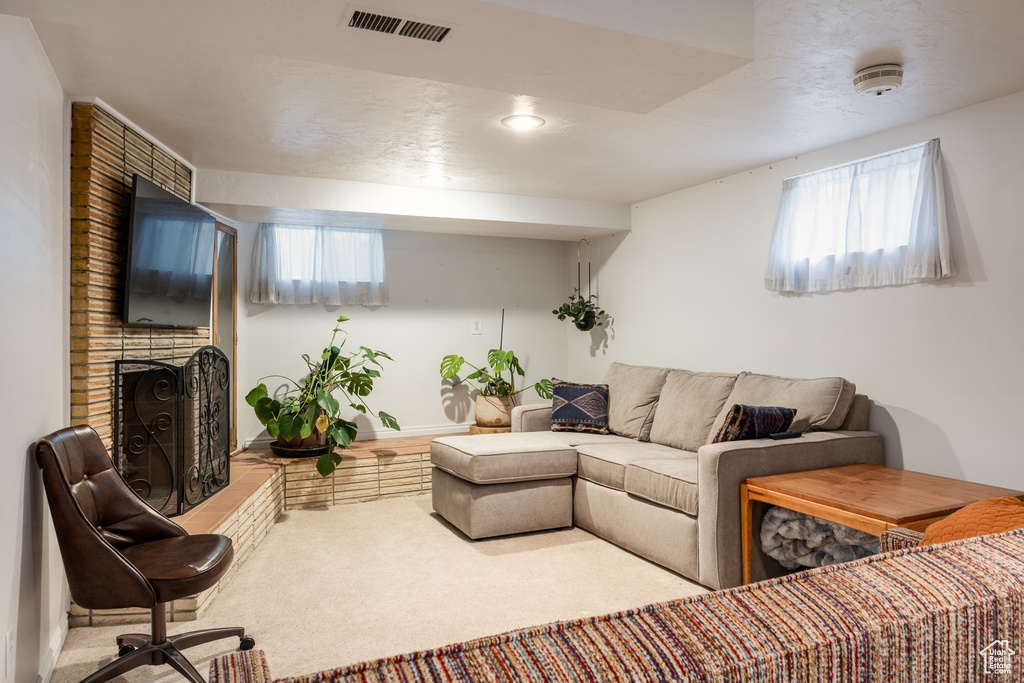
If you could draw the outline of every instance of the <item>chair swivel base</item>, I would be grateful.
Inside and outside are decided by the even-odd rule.
[[[205,680],[180,651],[181,650],[229,637],[236,637],[240,639],[240,649],[245,650],[251,649],[255,643],[253,637],[245,635],[244,627],[228,627],[202,630],[168,636],[160,643],[154,643],[151,634],[126,634],[116,637],[120,657],[85,679],[80,683],[103,683],[140,666],[168,664],[193,683],[205,683]]]

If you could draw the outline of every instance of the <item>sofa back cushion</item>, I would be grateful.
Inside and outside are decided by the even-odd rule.
[[[671,370],[661,392],[650,434],[652,442],[688,451],[696,451],[707,442],[708,434],[735,384],[737,378],[736,374],[706,373],[697,373],[684,370]]]
[[[609,395],[609,413],[608,418],[609,428],[612,433],[644,441],[648,441],[658,403],[658,399],[669,372],[668,368],[629,365],[620,363],[612,363],[603,382],[608,385]]]
[[[839,377],[808,379],[798,379],[743,372],[738,376],[735,384],[712,428],[706,436],[706,443],[710,443],[721,428],[732,405],[739,404],[754,406],[783,406],[796,409],[797,413],[789,429],[795,431],[835,430],[841,426],[851,405],[856,389],[855,385]]]

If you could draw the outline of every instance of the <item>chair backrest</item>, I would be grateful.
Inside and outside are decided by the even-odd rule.
[[[79,426],[59,430],[39,440],[36,445],[36,459],[41,470],[45,489],[72,596],[76,604],[89,610],[122,607],[153,607],[156,603],[155,591],[143,575],[124,558],[118,550],[140,543],[170,537],[187,535],[185,531],[149,506],[126,484],[113,464],[100,438],[90,426]]]

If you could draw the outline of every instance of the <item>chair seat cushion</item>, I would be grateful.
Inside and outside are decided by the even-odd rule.
[[[231,565],[233,550],[231,539],[219,534],[197,534],[168,538],[139,544],[120,550],[126,560],[137,568],[142,575],[152,584],[159,602],[166,602],[194,595],[215,585]]]
[[[686,452],[658,444],[637,442],[632,440],[620,442],[583,444],[577,447],[578,455],[577,473],[579,477],[620,491],[624,490],[625,473],[628,465],[641,460],[670,459],[686,456]]]
[[[624,478],[624,489],[627,493],[694,516],[698,515],[697,457],[678,457],[669,459],[637,460],[626,468]],[[683,456],[692,454],[676,451]]]

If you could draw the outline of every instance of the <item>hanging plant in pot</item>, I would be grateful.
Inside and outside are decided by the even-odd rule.
[[[562,304],[559,308],[551,311],[560,320],[571,319],[578,330],[587,331],[603,325],[606,312],[597,305],[597,295],[592,293],[591,278],[591,255],[589,239],[584,238],[579,241],[577,251],[578,260],[577,267],[577,285],[567,302]],[[581,262],[581,246],[585,241],[588,247],[588,296],[583,298],[581,277],[582,273]]]
[[[511,410],[515,405],[515,396],[532,387],[541,398],[550,399],[552,395],[552,383],[550,379],[543,379],[531,385],[517,389],[515,384],[516,376],[524,377],[526,373],[512,350],[505,351],[499,348],[488,351],[488,364],[480,368],[458,355],[447,355],[441,360],[440,373],[443,379],[454,379],[453,387],[465,382],[477,383],[480,393],[476,400],[475,417],[477,426],[489,428],[503,428],[511,425]],[[458,373],[465,364],[474,370],[463,378],[458,378]],[[503,375],[506,371],[510,375],[507,380]]]
[[[567,301],[551,312],[560,320],[571,319],[579,330],[588,331],[597,326],[603,326],[603,319],[607,313],[597,305],[596,296],[592,294],[584,298],[577,287]]]
[[[306,457],[319,456],[315,467],[322,476],[329,476],[341,461],[341,456],[333,452],[335,448],[346,449],[357,436],[358,426],[353,422],[340,416],[343,405],[378,418],[385,427],[401,430],[395,418],[384,411],[373,412],[366,404],[365,399],[372,392],[374,380],[382,375],[380,359],[393,360],[385,352],[361,346],[356,351],[342,352],[346,338],[335,344],[338,334],[348,335],[339,325],[349,320],[346,316],[339,316],[330,342],[316,361],[304,353],[302,357],[310,372],[298,381],[278,374],[261,378],[260,383],[244,397],[271,437],[276,437],[276,443],[271,445],[271,450],[282,457]],[[292,386],[282,393],[271,397],[263,380],[273,377],[284,379]]]

